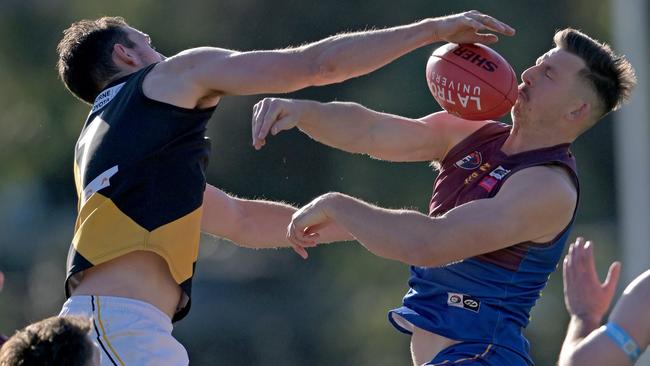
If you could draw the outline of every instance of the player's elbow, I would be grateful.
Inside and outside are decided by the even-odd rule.
[[[342,67],[340,57],[338,57],[332,52],[324,51],[315,56],[310,71],[312,79],[314,85],[325,85],[343,82],[353,76]]]
[[[447,263],[445,256],[438,250],[438,243],[434,243],[429,240],[428,241],[422,240],[416,240],[409,247],[413,249],[405,251],[403,262],[404,262],[410,265],[421,267],[435,267],[443,265]]]

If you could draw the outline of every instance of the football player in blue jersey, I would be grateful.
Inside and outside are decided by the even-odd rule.
[[[254,107],[253,140],[257,148],[263,146],[268,135],[296,127],[318,141],[347,152],[367,154],[386,161],[435,163],[441,168],[434,184],[428,215],[412,210],[388,210],[340,193],[329,193],[318,197],[295,213],[287,236],[296,246],[313,246],[320,226],[335,223],[340,225],[373,254],[412,265],[409,289],[403,300],[403,306],[389,312],[389,320],[399,331],[411,335],[411,351],[414,365],[478,364],[483,365],[531,365],[529,343],[522,332],[529,322],[529,314],[560,259],[575,217],[580,192],[574,158],[569,145],[606,114],[618,108],[629,98],[636,81],[633,68],[625,58],[614,53],[609,46],[569,27],[554,35],[555,47],[538,58],[536,63],[522,73],[518,98],[511,112],[513,126],[491,121],[469,121],[443,111],[417,119],[373,111],[358,104],[341,102],[324,103],[274,98],[266,98]]]

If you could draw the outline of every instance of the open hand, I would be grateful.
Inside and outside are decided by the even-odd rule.
[[[596,271],[593,253],[593,243],[582,238],[578,238],[575,243],[571,244],[568,253],[563,262],[564,292],[566,306],[571,315],[590,320],[599,324],[610,306],[619,278],[621,266],[620,262],[612,262],[605,280],[602,284]]]
[[[436,25],[436,33],[439,39],[445,41],[455,43],[475,43],[492,44],[498,41],[498,35],[491,33],[478,33],[484,31],[499,33],[504,35],[511,36],[515,34],[515,29],[491,16],[479,12],[475,10],[466,12],[433,19]]]

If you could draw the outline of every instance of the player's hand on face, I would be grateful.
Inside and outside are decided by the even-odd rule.
[[[252,142],[255,149],[260,150],[265,144],[265,140],[269,133],[274,135],[283,130],[287,130],[296,126],[300,118],[300,101],[276,98],[265,98],[253,106],[252,127]]]
[[[563,262],[564,292],[567,310],[573,315],[599,323],[608,309],[613,298],[620,273],[621,264],[617,261],[611,264],[605,280],[602,284],[596,271],[593,253],[593,243],[582,238],[578,238],[575,243],[570,245],[568,253]]]
[[[439,38],[445,41],[455,43],[476,43],[491,44],[498,41],[498,37],[495,33],[511,36],[515,34],[514,28],[488,15],[483,14],[475,10],[472,10],[467,12],[434,19],[436,20],[437,34]],[[488,32],[486,33],[478,33],[480,32]]]
[[[287,238],[294,248],[298,247],[302,248],[313,247],[317,245],[320,230],[332,223],[331,219],[327,214],[327,207],[334,194],[326,194],[316,198],[312,201],[298,210],[293,214],[292,219],[287,229]]]

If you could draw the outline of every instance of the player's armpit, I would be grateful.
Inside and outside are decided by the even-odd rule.
[[[423,249],[430,252],[425,256],[433,262],[429,265],[438,265],[502,249],[525,241],[542,242],[549,241],[562,231],[571,220],[577,201],[577,191],[567,173],[558,168],[541,166],[524,169],[516,173],[508,179],[495,197],[488,199],[475,200],[457,207],[434,221],[436,235],[431,236],[430,243]]]

